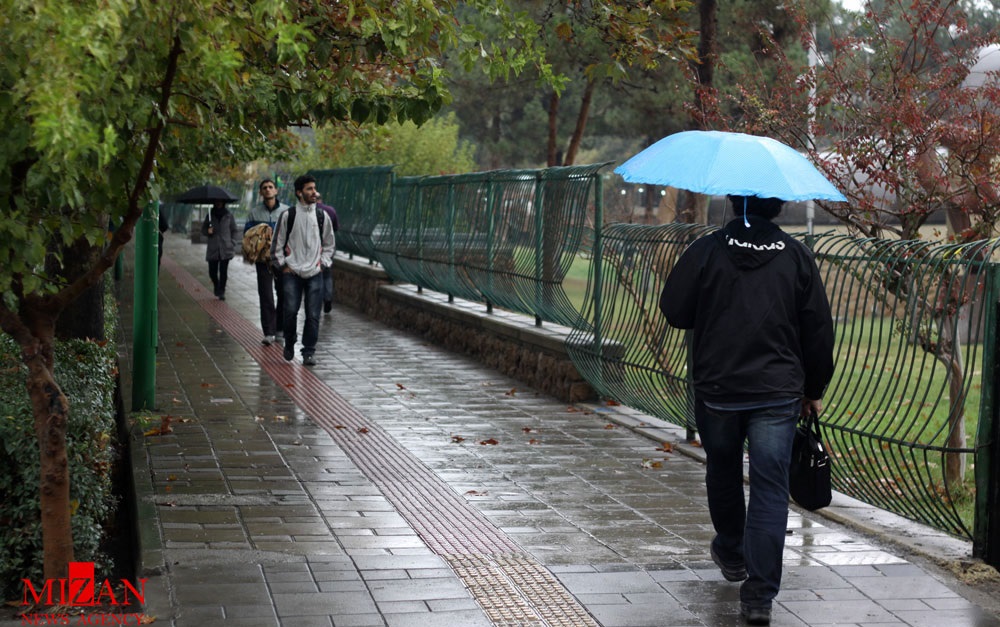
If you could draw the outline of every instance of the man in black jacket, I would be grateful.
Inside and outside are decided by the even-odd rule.
[[[694,241],[682,255],[665,282],[659,305],[671,326],[693,330],[691,350],[696,422],[707,458],[706,483],[710,513],[716,533],[711,545],[710,554],[728,581],[741,581],[741,612],[749,624],[769,625],[772,602],[780,587],[788,508],[788,474],[793,436],[799,416],[811,411],[822,413],[822,395],[833,374],[833,324],[829,305],[812,252],[770,221],[780,213],[784,201],[774,198],[729,196],[735,211],[743,214],[720,230]],[[744,502],[743,455],[745,442],[750,452],[750,503]]]

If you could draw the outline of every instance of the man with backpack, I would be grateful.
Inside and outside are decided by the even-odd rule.
[[[291,361],[294,357],[294,349],[297,338],[298,313],[304,296],[306,318],[303,330],[301,354],[305,365],[311,366],[316,364],[314,353],[318,337],[319,320],[323,303],[323,281],[322,270],[331,266],[335,247],[335,240],[331,222],[323,211],[316,206],[318,196],[315,179],[307,174],[295,179],[294,187],[297,200],[296,205],[283,213],[279,218],[275,230],[273,246],[275,266],[282,275],[283,299],[284,360]]]
[[[262,202],[251,209],[247,218],[244,229],[243,251],[245,260],[254,264],[256,273],[261,323],[263,334],[262,344],[266,346],[273,343],[279,330],[283,330],[279,315],[282,311],[282,302],[281,273],[272,270],[271,261],[271,241],[275,225],[279,217],[289,207],[277,200],[278,188],[272,179],[263,179],[259,185],[259,194]],[[277,304],[275,299],[277,293]]]

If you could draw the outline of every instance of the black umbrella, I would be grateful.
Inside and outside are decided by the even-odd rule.
[[[238,199],[226,190],[220,187],[212,185],[202,185],[190,189],[175,198],[175,202],[187,204],[213,204],[217,202],[236,202]]]

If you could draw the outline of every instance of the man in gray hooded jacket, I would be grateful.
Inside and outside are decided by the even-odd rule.
[[[323,284],[322,269],[331,266],[335,247],[335,239],[331,222],[323,211],[316,206],[318,196],[315,179],[307,174],[295,179],[294,186],[297,201],[295,206],[282,213],[278,220],[272,244],[275,265],[282,274],[283,306],[284,360],[291,361],[294,357],[294,347],[297,340],[297,323],[298,313],[304,297],[306,318],[303,330],[301,354],[305,365],[310,366],[317,364],[314,355],[318,337],[319,320],[323,302]]]
[[[772,602],[779,590],[788,510],[788,475],[794,431],[800,415],[823,412],[821,399],[833,373],[833,324],[830,308],[812,252],[773,223],[784,203],[780,199],[730,196],[735,211],[744,213],[720,230],[696,240],[682,254],[665,282],[659,305],[671,326],[692,330],[691,351],[696,423],[707,458],[706,483],[710,513],[716,533],[709,551],[727,581],[741,581],[741,613],[750,625],[769,625]],[[743,456],[745,443],[749,448],[750,502],[744,501]]]

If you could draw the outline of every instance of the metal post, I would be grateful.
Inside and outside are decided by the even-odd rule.
[[[455,233],[456,227],[455,223],[457,211],[456,206],[456,196],[454,179],[448,183],[447,202],[447,221],[445,229],[447,251],[448,259],[449,279],[453,287],[459,283],[456,265],[455,242]],[[449,302],[453,302],[453,296],[449,293]]]
[[[493,305],[491,300],[495,292],[495,240],[496,218],[496,209],[494,205],[495,186],[492,175],[487,175],[486,196],[487,230],[487,273],[486,280],[488,288],[487,301],[487,313],[493,314]]]
[[[536,321],[536,326],[542,326],[542,320],[540,314],[544,308],[543,282],[544,278],[544,230],[543,201],[545,186],[541,171],[536,174],[535,190],[533,202],[535,237],[535,300],[534,304]]]
[[[155,362],[158,335],[157,310],[158,274],[157,270],[158,248],[158,220],[159,202],[151,201],[145,208],[136,228],[133,327],[133,365],[132,410],[154,409],[155,403]]]
[[[592,258],[592,270],[594,278],[593,298],[594,314],[593,333],[595,354],[603,361],[602,314],[602,290],[603,270],[602,266],[603,246],[603,180],[599,175],[595,175],[595,195],[594,240]]]
[[[1000,374],[997,362],[1000,357],[1000,272],[988,265],[988,288],[984,294],[986,303],[983,324],[983,358],[979,429],[976,438],[977,445],[975,461],[976,498],[973,537],[973,555],[982,558],[986,563],[995,567],[1000,566],[1000,441],[997,436],[1000,432],[1000,383],[996,380]]]

